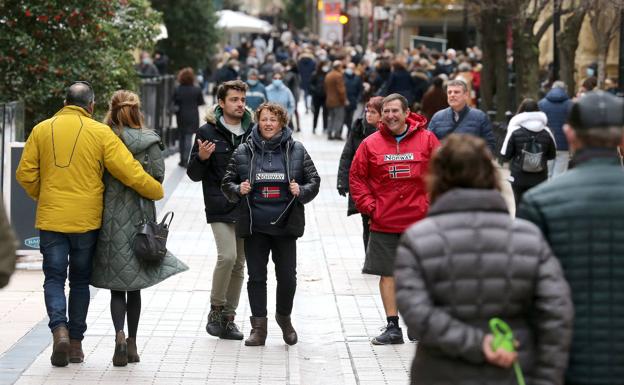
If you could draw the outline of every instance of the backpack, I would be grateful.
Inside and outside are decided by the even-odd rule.
[[[537,143],[536,138],[539,133],[534,133],[523,127],[521,127],[531,138],[529,142],[525,143],[521,152],[521,159],[520,163],[522,172],[533,173],[538,173],[544,171],[546,168],[546,159],[544,155],[544,151],[541,143]]]

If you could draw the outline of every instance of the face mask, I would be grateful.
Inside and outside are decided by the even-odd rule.
[[[328,72],[329,71],[329,67],[322,67],[322,71],[324,72]]]
[[[234,66],[233,69],[237,72],[241,71],[240,70],[240,67],[238,66]]]
[[[595,70],[592,68],[587,68],[586,71],[587,76],[589,77],[593,77],[595,74]]]
[[[351,75],[353,74],[353,70],[351,68],[347,68],[345,71],[346,74]]]
[[[274,79],[272,82],[272,84],[276,87],[281,87],[283,85],[283,81],[280,79]]]
[[[248,81],[247,81],[250,86],[255,86],[258,82],[258,80],[248,79]]]
[[[147,65],[151,63],[151,60],[148,58],[143,58],[142,61],[143,64]]]
[[[327,60],[327,55],[321,55],[319,57],[318,55],[318,59],[321,61],[323,61]]]

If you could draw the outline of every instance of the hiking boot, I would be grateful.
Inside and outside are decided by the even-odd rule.
[[[245,346],[261,346],[265,345],[267,334],[267,317],[255,317],[251,316],[250,320],[252,328],[249,338],[245,342]]]
[[[402,332],[402,329],[396,325],[392,322],[389,322],[387,326],[381,330],[385,330],[378,336],[373,338],[370,342],[374,345],[400,344],[404,343]]]
[[[407,331],[407,333],[409,341],[416,342],[418,341],[418,337],[416,334],[412,329],[408,328]]]
[[[74,363],[80,363],[84,361],[84,354],[82,349],[81,342],[80,340],[70,339],[70,341],[69,362]]]
[[[206,329],[207,333],[213,336],[219,337],[223,331],[222,316],[223,306],[215,306],[211,305],[211,309],[208,316],[208,321],[206,325]]]
[[[276,313],[275,317],[278,324],[282,331],[283,337],[284,342],[289,345],[293,345],[297,343],[298,339],[297,333],[292,325],[290,316],[284,316]]]
[[[67,327],[63,325],[59,326],[53,330],[53,351],[51,357],[51,365],[61,367],[67,366],[69,361],[70,341]]]
[[[140,357],[139,357],[135,338],[130,337],[126,339],[127,347],[128,363],[133,363],[140,362]]]
[[[126,366],[128,362],[128,348],[124,332],[123,330],[116,332],[115,347],[114,355],[112,360],[114,366]]]
[[[222,332],[219,337],[222,339],[233,340],[242,340],[244,337],[243,333],[239,330],[237,326],[234,322],[234,316],[230,315],[226,316],[224,315],[222,319]]]

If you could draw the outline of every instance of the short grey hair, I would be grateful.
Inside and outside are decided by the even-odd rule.
[[[567,89],[567,86],[565,82],[560,80],[558,80],[554,82],[553,83],[551,88],[553,89],[556,88]]]
[[[91,103],[93,103],[95,98],[93,90],[91,86],[88,82],[83,81],[75,82],[68,87],[65,99],[66,105],[73,105],[87,109]]]
[[[460,78],[456,78],[456,79],[449,80],[446,85],[447,89],[450,87],[455,86],[457,86],[462,87],[464,92],[466,92],[468,91],[468,87],[467,82]]]

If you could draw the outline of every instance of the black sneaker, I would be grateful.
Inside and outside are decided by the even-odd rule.
[[[381,329],[385,331],[378,336],[373,338],[370,342],[374,345],[400,344],[404,343],[402,332],[402,329],[391,322],[385,328]]]
[[[418,338],[416,334],[412,329],[408,328],[407,331],[407,333],[409,341],[416,342],[418,341]]]
[[[213,336],[219,337],[223,333],[222,312],[222,307],[216,306],[212,306],[208,316],[208,321],[206,325],[206,329],[207,333]]]
[[[222,331],[219,337],[222,339],[233,340],[242,340],[244,336],[242,332],[241,333],[234,321],[234,316],[224,316],[222,320]]]

